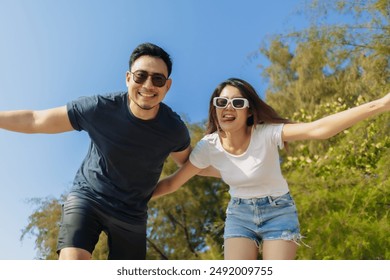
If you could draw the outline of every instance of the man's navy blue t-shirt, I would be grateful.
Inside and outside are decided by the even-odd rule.
[[[83,197],[91,200],[113,216],[130,223],[137,224],[145,224],[147,216],[147,205],[161,174],[164,162],[171,152],[184,151],[190,144],[190,139],[188,129],[178,115],[165,104],[160,104],[159,111],[155,119],[146,121],[136,118],[130,111],[128,107],[128,92],[123,92],[100,96],[84,97],[67,104],[68,114],[71,123],[74,129],[79,131],[84,130],[89,134],[91,142],[88,152],[75,177],[74,186],[70,194]]]

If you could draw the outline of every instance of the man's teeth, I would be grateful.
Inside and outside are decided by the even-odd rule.
[[[145,97],[151,97],[155,96],[155,94],[151,94],[145,93],[140,92],[139,94]]]

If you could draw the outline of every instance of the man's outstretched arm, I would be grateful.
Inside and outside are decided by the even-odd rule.
[[[0,128],[16,132],[25,133],[44,133],[51,134],[65,132],[69,131],[74,130],[69,120],[66,106],[59,107],[45,110],[40,110],[38,111],[28,110],[6,111],[0,112]]]

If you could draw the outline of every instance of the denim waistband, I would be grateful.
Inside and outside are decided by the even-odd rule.
[[[269,203],[270,204],[274,201],[282,197],[290,197],[290,193],[288,191],[287,193],[279,196],[269,196],[257,198],[243,198],[233,197],[229,200],[233,203],[236,204],[245,204],[252,205],[265,204]]]

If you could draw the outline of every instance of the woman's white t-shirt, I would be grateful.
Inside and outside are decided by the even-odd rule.
[[[217,132],[204,136],[196,145],[190,156],[190,160],[193,165],[201,169],[206,168],[210,165],[220,171],[222,179],[230,186],[229,192],[232,197],[247,198],[256,198],[270,196],[279,196],[288,192],[288,185],[281,172],[278,148],[282,149],[284,145],[281,137],[283,124],[257,124],[252,133],[250,143],[246,151],[240,155],[234,155],[226,152],[221,143],[220,138]]]

